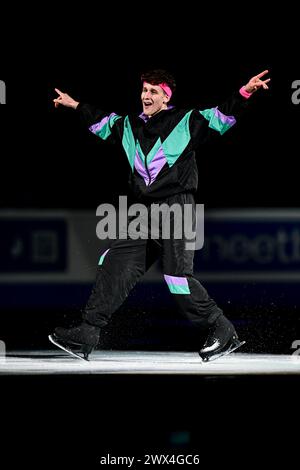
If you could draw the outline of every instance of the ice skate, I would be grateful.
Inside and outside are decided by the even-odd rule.
[[[49,340],[56,346],[70,354],[75,357],[81,359],[88,360],[89,355],[97,345],[99,340],[100,332],[100,328],[96,326],[84,322],[79,325],[75,327],[69,328],[65,328],[59,327],[55,329],[53,334],[49,335]]]
[[[199,353],[200,356],[204,362],[211,361],[219,358],[222,356],[229,354],[245,344],[245,340],[241,342],[238,338],[237,334],[234,327],[230,321],[223,315],[222,315],[211,328],[208,336],[203,347]]]

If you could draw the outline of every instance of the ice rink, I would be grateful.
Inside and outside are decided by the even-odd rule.
[[[209,375],[237,375],[260,374],[264,375],[273,374],[300,374],[300,355],[279,355],[234,353],[210,362],[203,363],[196,352],[155,352],[133,351],[113,351],[109,350],[95,351],[90,356],[90,360],[86,361],[74,358],[59,350],[45,350],[43,351],[17,351],[11,352],[5,357],[0,358],[0,374],[5,375],[18,374],[35,374],[39,375],[50,374],[176,374]]]

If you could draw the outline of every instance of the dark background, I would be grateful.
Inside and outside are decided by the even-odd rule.
[[[298,145],[300,106],[291,104],[292,82],[300,78],[296,12],[287,6],[284,11],[268,4],[266,15],[261,4],[249,4],[232,8],[213,5],[209,12],[203,4],[189,6],[152,3],[140,5],[106,6],[89,4],[86,12],[82,6],[65,9],[63,5],[19,6],[13,14],[2,14],[0,79],[7,83],[7,105],[0,106],[1,164],[0,206],[5,209],[39,208],[95,209],[100,203],[115,200],[119,194],[125,194],[128,169],[126,158],[81,128],[75,113],[67,109],[54,109],[52,102],[57,87],[78,99],[99,104],[102,108],[120,113],[139,110],[140,72],[153,67],[168,68],[177,77],[176,105],[204,108],[217,105],[255,74],[267,68],[272,79],[269,92],[258,92],[240,124],[221,140],[205,146],[199,153],[199,188],[197,199],[208,208],[258,208],[299,207]],[[245,457],[261,462],[258,452],[268,463],[282,456],[286,463],[294,452],[297,420],[296,408],[298,381],[246,380],[238,383],[232,376],[221,381],[214,377],[203,381],[176,380],[140,382],[129,379],[124,389],[124,382],[105,381],[103,377],[87,381],[64,378],[60,380],[24,381],[20,382],[4,378],[1,385],[9,416],[5,424],[9,458],[18,450],[21,462],[36,462],[39,451],[44,451],[57,466],[62,458],[76,461],[76,454],[87,460],[111,449],[118,455],[148,448],[157,453],[168,447],[170,432],[187,429],[191,434],[191,446],[209,459],[243,463]],[[157,312],[151,289],[134,293],[121,315],[116,315],[104,342],[104,347],[147,349],[188,348],[195,350],[198,339],[188,331],[182,335],[180,320],[171,325],[169,306]],[[299,325],[298,305],[291,315],[284,305],[247,305],[247,298],[255,298],[260,287],[251,283],[243,287],[245,302],[242,314],[235,305],[228,312],[243,332],[249,346],[244,352],[264,352],[287,353]],[[46,336],[54,326],[78,315],[78,306],[71,305],[59,311],[47,308],[42,311],[9,308],[1,312],[1,338],[6,341],[8,349],[48,347]],[[148,310],[142,313],[133,309],[135,295],[147,299]],[[244,328],[250,313],[255,316],[255,327]],[[244,453],[242,460],[235,457],[238,448]],[[286,282],[286,296],[292,286]],[[153,338],[161,338],[156,345]]]
[[[300,110],[291,101],[291,83],[299,77],[299,69],[295,26],[292,14],[280,10],[282,23],[266,20],[262,12],[234,18],[228,9],[225,16],[222,9],[199,15],[189,8],[177,10],[155,6],[155,12],[144,5],[138,13],[137,21],[133,19],[134,7],[121,7],[116,15],[109,9],[86,13],[80,8],[54,18],[45,14],[33,21],[27,8],[22,22],[21,13],[8,31],[2,33],[1,79],[7,83],[7,106],[1,106],[1,162],[2,168],[1,207],[80,208],[95,208],[102,201],[125,193],[128,169],[126,159],[119,156],[118,151],[99,141],[80,126],[76,114],[67,109],[54,109],[52,102],[57,87],[79,100],[98,104],[102,108],[122,114],[140,110],[140,73],[145,69],[161,67],[170,70],[177,78],[175,105],[203,109],[219,104],[255,74],[267,68],[272,79],[269,92],[260,92],[252,99],[251,108],[239,126],[223,138],[221,142],[202,149],[199,153],[199,186],[198,199],[209,207],[298,207],[297,132]],[[284,21],[287,14],[289,23]],[[277,13],[272,7],[272,15]]]
[[[297,128],[299,120],[299,108],[291,102],[291,84],[298,77],[295,65],[279,53],[275,59],[267,52],[262,59],[249,59],[229,49],[227,54],[219,50],[194,52],[188,50],[188,55],[177,58],[176,47],[171,46],[166,58],[161,49],[145,54],[149,59],[145,59],[136,52],[126,54],[114,49],[95,56],[88,50],[66,58],[66,63],[57,63],[51,54],[26,61],[22,68],[26,73],[6,71],[1,79],[5,80],[7,85],[7,106],[1,107],[2,174],[4,178],[1,187],[1,207],[80,208],[94,208],[101,202],[117,194],[125,194],[128,170],[126,159],[121,156],[116,149],[100,141],[81,127],[76,113],[69,109],[53,109],[52,100],[56,96],[54,86],[66,92],[76,99],[97,104],[103,109],[120,113],[140,111],[140,72],[151,67],[163,67],[172,71],[177,79],[177,91],[174,97],[175,105],[202,109],[218,105],[256,73],[268,68],[272,80],[269,92],[259,92],[253,99],[249,110],[238,127],[234,129],[219,142],[210,144],[199,151],[199,183],[198,200],[210,207],[298,207],[297,143]]]
[[[145,70],[159,67],[168,69],[175,75],[177,82],[174,105],[203,109],[218,105],[254,75],[267,68],[271,79],[269,92],[259,91],[251,100],[249,109],[239,124],[223,137],[202,147],[198,152],[199,180],[197,202],[204,203],[206,210],[226,208],[299,208],[298,173],[298,137],[300,106],[292,103],[292,81],[299,79],[297,16],[287,5],[264,10],[264,6],[213,6],[188,3],[183,6],[153,4],[99,5],[88,8],[81,6],[69,8],[19,6],[17,12],[3,12],[4,26],[1,30],[1,58],[0,79],[5,81],[7,90],[7,104],[0,107],[1,143],[1,169],[0,206],[4,209],[88,209],[94,211],[101,202],[117,202],[118,196],[127,193],[128,163],[122,152],[97,138],[82,127],[75,112],[64,108],[54,109],[55,86],[79,100],[98,104],[101,108],[120,113],[140,112],[140,73]],[[62,312],[50,312],[54,324],[62,315],[76,314],[78,304]],[[38,324],[35,313],[20,314],[23,322]],[[256,286],[248,284],[245,288],[254,299]],[[4,328],[15,315],[4,315]],[[266,306],[257,305],[255,311],[259,317]],[[267,300],[271,317],[273,312],[270,293]],[[232,307],[233,318],[239,319],[241,314]],[[219,295],[219,288],[212,287],[212,295]],[[281,315],[282,306],[278,303],[276,314]],[[50,328],[44,315],[45,331]],[[245,312],[254,307],[245,303]],[[82,293],[82,300],[89,294],[87,290]],[[291,325],[296,321],[293,313]]]
[[[119,113],[140,112],[140,73],[146,69],[159,67],[168,69],[175,75],[177,82],[174,105],[203,109],[218,105],[254,75],[267,68],[271,79],[269,91],[260,91],[251,99],[248,110],[236,127],[222,137],[202,147],[198,152],[199,178],[197,202],[205,204],[205,209],[240,208],[299,208],[298,175],[298,135],[300,106],[292,103],[292,81],[299,79],[299,70],[296,36],[291,17],[283,36],[283,26],[256,14],[249,22],[233,20],[228,13],[224,22],[221,9],[199,17],[189,9],[185,11],[168,10],[168,19],[163,8],[155,5],[154,10],[146,6],[136,22],[132,16],[133,10],[128,7],[123,20],[119,9],[117,18],[110,12],[99,15],[76,10],[66,14],[59,12],[57,19],[14,23],[7,36],[3,36],[4,46],[0,79],[7,83],[7,104],[0,107],[1,133],[1,173],[0,202],[2,209],[88,209],[94,211],[101,202],[118,202],[118,196],[127,193],[128,162],[122,151],[97,138],[82,127],[75,111],[64,108],[54,109],[55,86],[78,100],[94,103],[107,111]],[[265,286],[248,284],[241,285],[245,295],[241,304],[221,305],[245,330],[251,352],[289,352],[298,327],[297,285],[292,285],[293,309],[287,301],[290,287],[287,283],[264,294]],[[77,317],[89,294],[90,286],[82,288],[81,302],[53,311],[50,301],[42,316],[37,308],[18,311],[11,307],[9,313],[2,316],[4,336],[10,348],[47,346],[47,332],[60,322]],[[154,324],[159,326],[162,305],[157,301],[161,296],[158,291],[140,288],[134,293],[114,321],[106,347],[152,347],[159,347],[155,344],[156,325],[152,334],[147,329],[147,318],[153,317]],[[194,348],[196,343],[184,341],[172,343],[173,334],[169,333],[160,343],[162,348],[187,347]],[[208,285],[211,295],[221,302],[227,287]],[[29,334],[25,338],[11,329],[16,318]],[[141,303],[134,307],[136,299],[143,300],[146,294],[148,308],[141,311]],[[172,321],[169,316],[170,304],[165,307],[167,331]],[[247,327],[250,313],[257,322],[248,331]],[[142,328],[130,339],[132,328],[138,324]],[[128,330],[123,340],[116,341],[120,333]],[[29,295],[25,287],[18,296]],[[256,298],[265,298],[265,303],[257,302]],[[44,296],[40,288],[35,295]],[[282,302],[278,292],[284,293]],[[261,330],[261,337],[253,332]]]

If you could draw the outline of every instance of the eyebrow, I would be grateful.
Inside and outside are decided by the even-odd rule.
[[[151,88],[148,89],[152,92],[157,92],[159,91],[155,89],[151,87]],[[143,86],[143,90],[147,89],[147,86]]]

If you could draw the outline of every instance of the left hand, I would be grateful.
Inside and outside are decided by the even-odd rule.
[[[245,85],[245,89],[248,93],[252,93],[257,91],[258,89],[262,88],[266,90],[270,88],[268,87],[267,83],[272,79],[269,78],[265,80],[261,80],[261,78],[267,74],[269,70],[264,70],[264,71],[255,76],[251,78],[247,84]]]

